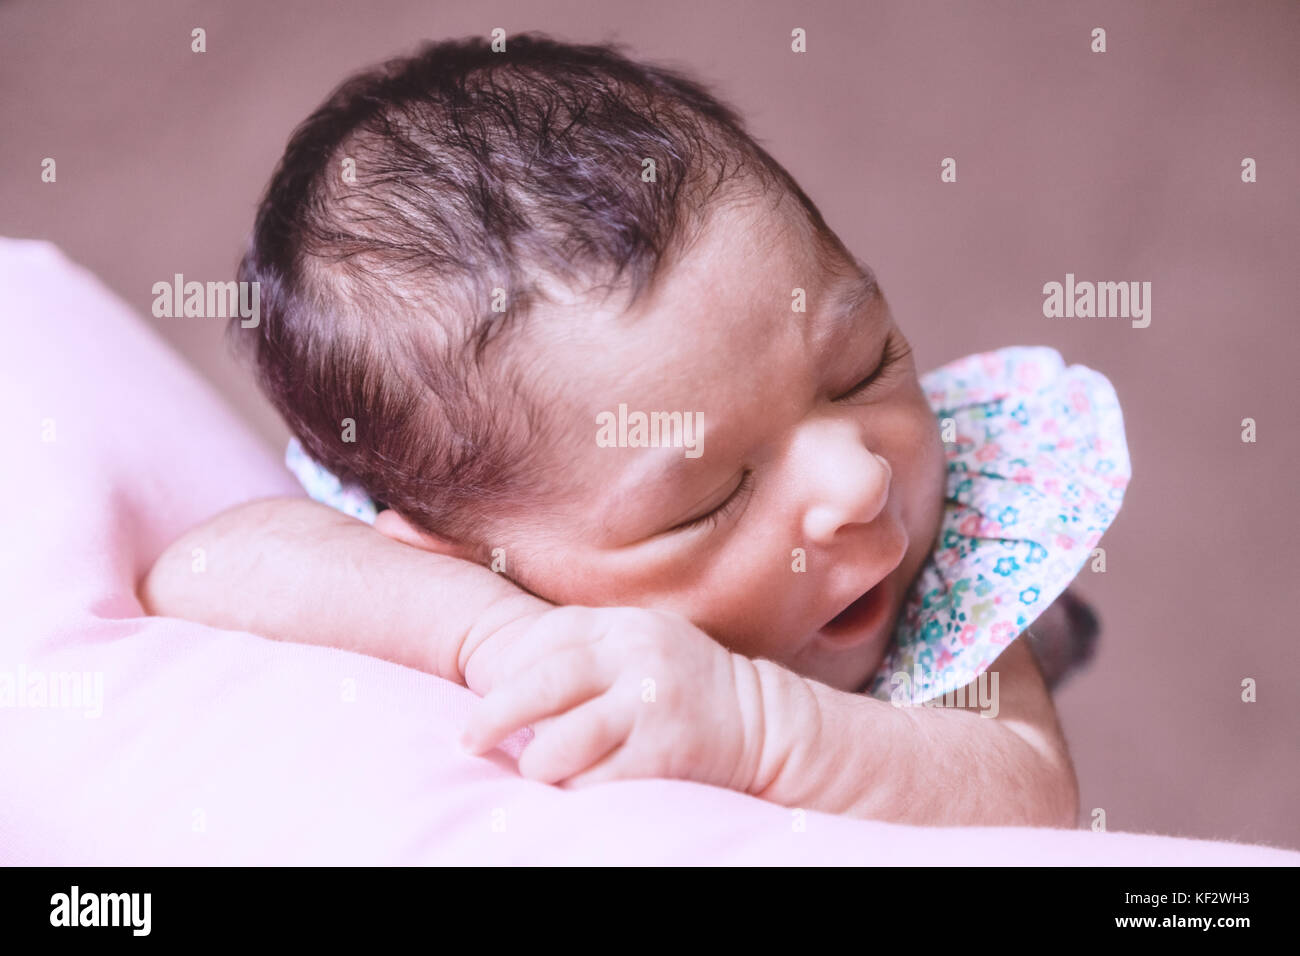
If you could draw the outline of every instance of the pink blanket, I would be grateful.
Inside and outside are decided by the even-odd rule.
[[[136,581],[167,542],[185,528],[242,499],[299,492],[293,480],[208,387],[97,281],[48,244],[0,239],[0,289],[4,297],[0,400],[9,427],[0,487],[4,542],[0,558],[0,692],[0,804],[0,862],[12,864],[298,864],[309,863],[930,864],[954,860],[1023,864],[1298,864],[1300,854],[1270,848],[1143,835],[1022,829],[909,827],[795,812],[729,791],[679,781],[634,781],[568,792],[521,779],[502,752],[483,759],[463,756],[453,744],[473,695],[448,681],[352,653],[276,643],[252,635],[144,616],[134,594]]]

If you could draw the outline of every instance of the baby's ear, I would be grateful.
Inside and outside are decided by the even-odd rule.
[[[393,509],[386,509],[378,513],[373,525],[376,531],[396,541],[427,551],[465,560],[474,560],[470,550],[464,546],[425,531],[417,527]]]

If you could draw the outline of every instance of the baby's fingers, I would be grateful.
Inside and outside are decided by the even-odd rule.
[[[575,666],[572,657],[567,655],[540,664],[516,680],[496,687],[476,705],[461,735],[460,746],[471,754],[482,754],[491,749],[512,732],[541,718],[567,711],[602,693],[606,688],[600,676],[592,671]]]
[[[518,762],[519,772],[525,777],[547,783],[556,783],[595,765],[624,742],[633,729],[634,717],[621,703],[604,694],[589,700],[565,714],[545,720],[541,726],[535,727],[536,734],[523,751]]]

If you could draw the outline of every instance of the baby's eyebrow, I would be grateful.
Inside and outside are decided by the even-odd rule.
[[[831,296],[831,305],[827,312],[828,325],[832,329],[837,328],[863,306],[880,294],[875,274],[869,267],[859,264],[860,273],[849,280],[838,285]]]
[[[855,263],[857,271],[846,277],[841,270],[839,278],[829,281],[822,296],[822,304],[810,310],[812,320],[804,325],[803,333],[808,346],[823,355],[834,353],[854,325],[854,318],[880,294],[875,274],[870,268],[860,263]]]

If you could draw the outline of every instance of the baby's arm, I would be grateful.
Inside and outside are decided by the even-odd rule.
[[[465,683],[470,658],[486,639],[514,622],[553,608],[549,603],[529,594],[503,576],[470,562],[425,551],[393,541],[364,523],[309,499],[275,498],[241,504],[186,533],[163,552],[140,585],[139,595],[147,613],[182,618],[216,627],[250,631],[274,639],[354,650]]]
[[[842,692],[775,667],[778,685],[764,702],[764,766],[777,768],[770,780],[757,781],[752,793],[786,806],[895,822],[935,825],[1028,825],[1072,828],[1077,825],[1078,793],[1076,777],[1052,702],[1032,654],[1023,640],[1014,641],[994,663],[998,673],[996,717],[980,715],[974,708],[900,707],[876,698]]]
[[[218,627],[246,630],[274,639],[349,649],[436,674],[487,694],[513,640],[555,608],[503,577],[473,563],[400,544],[359,521],[308,499],[267,499],[241,505],[188,532],[165,550],[140,585],[140,598],[148,613],[179,617]],[[1074,826],[1077,818],[1077,784],[1049,694],[1027,646],[1019,639],[998,658],[998,717],[982,717],[971,709],[899,708],[875,698],[838,691],[767,661],[751,661],[759,693],[752,737],[758,741],[758,777],[746,790],[786,806],[901,822],[940,824]]]

